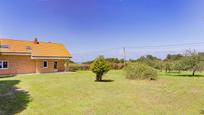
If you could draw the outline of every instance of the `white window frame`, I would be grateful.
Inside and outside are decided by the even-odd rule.
[[[2,65],[1,64],[2,68],[0,68],[0,70],[4,70],[9,68],[9,62],[6,60],[0,60],[0,61]],[[4,62],[7,62],[7,68],[4,68],[3,65]]]
[[[48,68],[48,62],[49,61],[45,60],[43,62],[43,68]],[[47,67],[44,67],[44,62],[47,62]]]

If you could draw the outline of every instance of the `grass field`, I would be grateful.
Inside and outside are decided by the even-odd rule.
[[[88,71],[79,72],[64,74],[50,74],[34,75],[20,76],[5,78],[0,78],[0,115],[5,114],[41,115],[90,115],[137,115],[135,114],[150,115],[154,114],[157,115],[198,115],[204,111],[204,74],[196,77],[187,76],[188,73],[161,73],[158,80],[154,81],[142,80],[137,80],[139,81],[125,79],[122,71],[110,71],[104,78],[104,82],[95,82],[94,74]]]

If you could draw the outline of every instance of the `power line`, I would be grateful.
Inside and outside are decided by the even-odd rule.
[[[188,43],[174,44],[160,45],[144,46],[140,46],[136,47],[137,46],[133,47],[125,47],[128,48],[153,48],[164,47],[168,47],[181,46],[186,46],[191,45],[195,46],[196,45],[200,45],[204,44],[204,42],[199,42],[195,43]]]
[[[97,53],[106,51],[117,50],[122,49],[124,52],[124,48],[125,48],[125,50],[128,48],[138,48],[136,49],[145,48],[157,48],[168,47],[183,46],[187,46],[191,45],[192,46],[196,46],[203,45],[204,43],[204,42],[197,42],[195,43],[188,43],[174,44],[159,45],[154,45],[140,46],[130,46],[126,47],[111,48],[103,49],[99,50],[91,51],[84,52],[72,53],[73,55],[86,54],[93,53]]]
[[[120,47],[116,48],[110,48],[97,50],[92,51],[82,52],[72,53],[73,55],[76,54],[84,54],[95,53],[107,51],[116,50],[121,49],[123,47]]]

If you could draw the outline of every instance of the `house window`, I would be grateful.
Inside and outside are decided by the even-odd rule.
[[[0,45],[0,48],[9,48],[9,46],[7,45]]]
[[[8,62],[6,61],[0,61],[0,69],[8,69]]]
[[[57,69],[57,62],[54,62],[54,69]]]
[[[43,63],[43,67],[46,68],[48,68],[48,61],[44,61]]]
[[[1,60],[0,63],[0,68],[1,70],[3,66]]]

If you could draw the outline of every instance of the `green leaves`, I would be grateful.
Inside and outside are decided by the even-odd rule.
[[[95,60],[91,65],[91,68],[92,72],[96,74],[97,75],[102,76],[103,74],[108,72],[111,68],[111,67],[108,62],[106,62],[103,56],[100,56],[96,59]]]
[[[155,79],[153,80],[157,79],[158,73],[157,75],[157,70],[156,70],[153,68],[143,63],[135,62],[137,63],[129,63],[128,66],[125,67],[124,70],[126,74],[126,78],[131,79],[152,79],[150,80]]]
[[[193,72],[193,76],[196,71],[200,71],[204,69],[204,63],[202,59],[203,57],[200,55],[195,51],[193,51],[187,50],[185,54],[185,56],[182,60],[181,63],[185,71],[186,70],[192,70]]]

